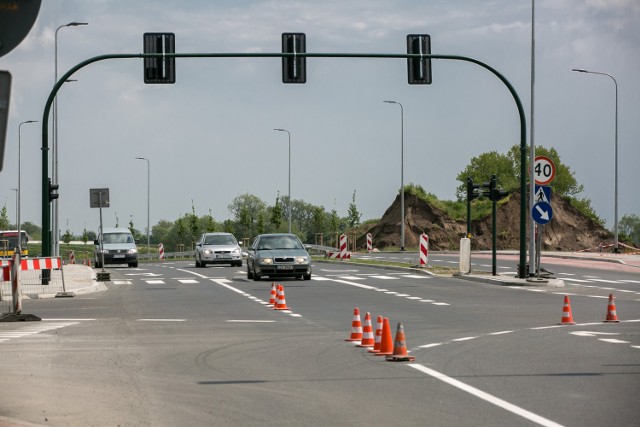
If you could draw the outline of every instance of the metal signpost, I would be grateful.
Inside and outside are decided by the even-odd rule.
[[[537,225],[538,230],[535,237],[536,243],[536,251],[535,264],[536,278],[540,279],[540,259],[542,234],[543,226],[549,222],[553,216],[553,210],[551,204],[551,187],[547,186],[552,182],[555,177],[556,169],[553,160],[545,156],[536,156],[533,171],[535,182],[534,204],[531,211],[532,218]]]
[[[109,197],[109,188],[99,188],[97,189],[90,189],[90,208],[99,208],[100,216],[100,230],[99,237],[100,247],[101,267],[102,267],[101,271],[97,273],[97,281],[106,281],[110,280],[110,273],[105,271],[104,266],[103,234],[102,208],[110,206]]]

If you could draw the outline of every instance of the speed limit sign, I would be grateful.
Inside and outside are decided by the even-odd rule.
[[[552,182],[555,176],[555,165],[553,161],[548,157],[544,156],[536,156],[534,166],[534,175],[535,183],[542,186],[547,185]]]

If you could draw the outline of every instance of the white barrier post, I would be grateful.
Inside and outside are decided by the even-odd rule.
[[[158,245],[159,257],[160,260],[164,260],[165,258],[164,254],[164,250],[163,243],[159,243]]]
[[[19,281],[20,263],[21,265],[20,256],[20,252],[16,251],[12,258],[11,280],[12,284],[13,311],[13,314],[20,314],[22,310],[21,292],[19,286]]]
[[[370,253],[372,250],[372,237],[371,233],[367,233],[367,251]]]
[[[470,239],[465,237],[466,238],[461,238],[460,243],[460,262],[459,264],[460,272],[464,274],[468,274],[471,272],[470,261]]]
[[[420,237],[420,267],[426,267],[426,266],[428,262],[428,241],[429,239],[427,235],[423,233]]]
[[[75,254],[73,250],[72,249],[69,253],[69,263],[71,264],[75,264]]]

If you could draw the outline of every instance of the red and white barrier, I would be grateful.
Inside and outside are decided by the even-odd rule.
[[[347,255],[347,248],[348,240],[346,235],[342,234],[339,239],[340,259],[346,259]]]
[[[367,233],[366,238],[367,236],[367,251],[370,252],[371,252],[373,248],[372,243],[372,237],[371,233]]]
[[[69,254],[69,263],[71,264],[75,264],[76,262],[75,255],[74,251],[70,251]]]
[[[164,248],[163,243],[159,243],[158,246],[159,258],[160,260],[164,260],[165,258],[164,252]]]
[[[350,259],[351,253],[349,252],[347,252],[344,258],[342,258],[341,253],[342,252],[326,252],[326,258],[332,259]]]
[[[425,268],[428,262],[428,245],[429,239],[427,235],[423,233],[420,237],[420,266]]]
[[[60,269],[62,265],[61,259],[58,257],[52,257],[48,258],[34,258],[24,259],[20,261],[21,270],[41,270]]]

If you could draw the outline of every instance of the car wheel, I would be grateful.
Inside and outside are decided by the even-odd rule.
[[[253,274],[250,269],[249,266],[248,262],[247,265],[247,279],[253,279]]]
[[[240,261],[236,263],[235,266],[240,267],[242,267],[243,264],[242,261]]]
[[[303,279],[306,280],[310,280],[311,278],[311,274],[305,274],[304,276],[303,274]]]
[[[256,281],[260,281],[261,279],[261,275],[254,272],[253,275],[253,280]]]

